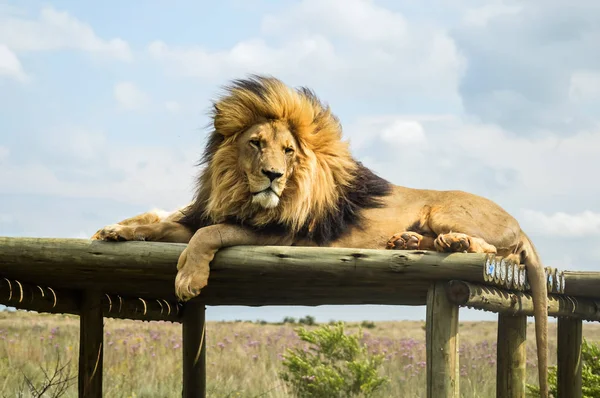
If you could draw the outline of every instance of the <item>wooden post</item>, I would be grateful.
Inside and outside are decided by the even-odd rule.
[[[515,316],[503,314],[498,314],[498,321],[497,344],[497,369],[496,392],[497,398],[525,398],[526,390],[526,344],[527,316],[523,315]]]
[[[103,324],[102,297],[99,292],[86,290],[82,295],[80,315],[80,336],[79,359],[78,390],[80,398],[102,398],[103,350]]]
[[[185,304],[183,311],[183,398],[206,398],[206,352],[205,329],[205,308],[204,303],[193,300]]]
[[[449,301],[445,288],[446,282],[435,282],[429,289],[427,299],[426,332],[427,378],[427,398],[459,398],[459,376],[458,335],[458,319],[459,307]]]
[[[582,360],[581,356],[582,340],[582,320],[577,318],[560,317],[558,320],[557,363],[557,392],[558,398],[582,398]]]

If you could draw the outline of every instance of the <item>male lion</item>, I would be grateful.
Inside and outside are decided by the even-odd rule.
[[[534,301],[541,395],[547,397],[547,292],[544,274],[536,250],[515,219],[496,204],[482,197],[459,191],[439,191],[414,189],[393,185],[373,173],[352,157],[348,143],[342,140],[342,128],[338,120],[313,92],[306,88],[292,89],[275,78],[254,76],[247,79],[233,81],[222,98],[214,103],[213,115],[214,129],[210,135],[202,161],[206,165],[199,177],[197,193],[191,204],[168,215],[153,211],[104,227],[91,238],[110,241],[137,240],[190,243],[179,258],[175,289],[180,300],[188,300],[198,295],[208,281],[210,263],[219,248],[238,245],[313,245],[355,248],[435,250],[441,252],[496,253],[526,266]]]

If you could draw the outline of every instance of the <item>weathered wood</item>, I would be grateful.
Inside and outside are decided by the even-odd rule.
[[[565,281],[565,289],[564,294],[569,295],[587,297],[600,298],[600,292],[597,290],[600,283],[600,272],[594,271],[564,271]]]
[[[87,290],[83,292],[82,298],[80,320],[79,372],[78,377],[78,385],[79,397],[86,398],[102,398],[103,352],[103,320],[101,304],[101,293],[96,291]]]
[[[227,248],[218,252],[212,264],[209,285],[201,292],[206,305],[226,305],[230,304],[261,305],[294,304],[300,305],[339,304],[393,304],[424,305],[429,282],[438,278],[452,279],[481,280],[485,255],[456,253],[444,254],[431,252],[291,247],[246,247]],[[97,288],[107,293],[127,294],[133,296],[174,299],[174,285],[177,258],[186,245],[178,244],[139,242],[123,242],[117,243],[72,239],[0,238],[0,275],[26,282],[66,288]]]
[[[526,394],[526,344],[527,316],[523,315],[516,316],[503,314],[499,314],[498,319],[497,344],[497,366],[496,395],[499,398],[525,398]]]
[[[80,292],[71,290],[59,289],[43,286],[34,285],[15,280],[11,280],[7,278],[0,278],[0,304],[13,307],[20,309],[52,313],[58,313],[79,314],[80,300]]]
[[[457,279],[484,284],[483,268],[487,256],[483,254],[450,253],[306,247],[268,247],[240,246],[220,250],[212,263],[209,284],[201,293],[207,305],[266,305],[383,304],[424,305],[429,284],[436,280]],[[81,239],[16,238],[0,237],[0,275],[28,283],[67,289],[98,289],[109,294],[126,294],[133,297],[158,298],[174,300],[174,284],[177,260],[185,244],[146,242],[104,242]],[[600,282],[600,273],[565,273],[566,292],[584,296],[600,298],[596,287]]]
[[[582,341],[582,320],[562,317],[558,321],[557,374],[557,398],[582,398],[582,359],[581,355]]]
[[[427,298],[426,329],[426,359],[427,381],[427,398],[459,398],[459,393],[458,317],[459,311],[458,306],[448,300],[445,282],[436,282],[430,286]]]
[[[510,315],[522,315],[533,316],[533,301],[529,293],[502,290],[494,287],[454,280],[448,283],[448,292],[450,300],[458,305]],[[558,295],[549,295],[548,312],[550,316],[564,316],[580,318],[593,321],[600,321],[600,302],[591,299]]]
[[[189,302],[184,306],[183,335],[183,398],[204,398],[206,395],[206,371],[205,308],[204,304],[200,302],[196,299]]]
[[[6,278],[0,278],[0,304],[24,310],[53,313],[64,313],[80,315],[80,305],[81,293],[70,289],[55,289],[50,287],[27,284],[16,280],[10,280]],[[101,294],[103,317],[151,321],[156,321],[160,320],[174,322],[181,322],[181,304],[174,301],[169,301],[162,299],[135,298],[117,295]]]

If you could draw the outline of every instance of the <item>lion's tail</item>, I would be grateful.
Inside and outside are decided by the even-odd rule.
[[[547,381],[548,367],[548,344],[547,340],[548,330],[548,294],[545,273],[540,259],[534,245],[525,233],[521,231],[520,245],[521,249],[521,258],[526,267],[528,280],[531,287],[531,292],[534,308],[535,329],[538,361],[538,370],[540,390],[540,397],[547,398],[549,394]]]

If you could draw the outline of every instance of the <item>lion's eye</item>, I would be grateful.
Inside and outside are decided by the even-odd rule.
[[[284,148],[286,149],[284,150],[286,154],[290,154],[294,152],[294,149],[290,147],[286,147],[288,148]]]
[[[251,145],[255,147],[260,149],[260,141],[258,140],[254,139],[249,141]]]

